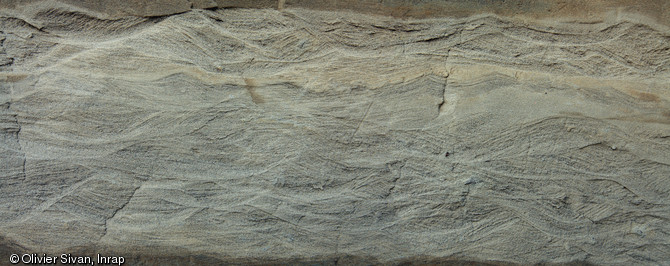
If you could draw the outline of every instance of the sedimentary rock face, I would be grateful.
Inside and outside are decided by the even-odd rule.
[[[0,261],[7,264],[11,254],[33,254],[91,256],[124,257],[126,264],[205,263],[367,263],[438,262],[461,260],[530,263],[660,264],[669,262],[670,222],[670,34],[666,3],[646,3],[634,8],[627,2],[565,4],[548,1],[533,4],[393,1],[380,3],[364,0],[358,9],[352,1],[315,3],[302,1],[190,2],[168,1],[152,4],[115,4],[100,2],[6,1],[0,12]]]

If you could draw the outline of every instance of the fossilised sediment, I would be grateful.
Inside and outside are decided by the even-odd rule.
[[[670,260],[670,82],[670,32],[661,18],[634,12],[602,13],[603,19],[589,22],[496,12],[420,19],[356,13],[323,4],[322,10],[295,8],[296,1],[285,1],[281,9],[192,9],[167,16],[104,16],[84,5],[76,6],[50,1],[17,5],[8,1],[0,12],[0,213],[0,253],[3,264],[11,252],[66,253],[108,252],[128,256],[127,263],[165,263],[168,256],[181,256],[187,262],[265,263],[269,262],[374,263],[432,262],[454,258],[515,263],[664,264]]]

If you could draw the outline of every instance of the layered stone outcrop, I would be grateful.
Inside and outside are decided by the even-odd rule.
[[[3,1],[0,18],[0,260],[5,264],[11,254],[33,253],[94,255],[98,253],[125,256],[127,264],[240,263],[313,263],[336,264],[375,263],[521,263],[663,264],[668,262],[670,169],[670,42],[665,1],[637,3],[619,1],[284,1],[41,1],[29,2]]]

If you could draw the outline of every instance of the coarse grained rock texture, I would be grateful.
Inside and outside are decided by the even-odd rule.
[[[306,9],[289,5],[300,1],[268,1],[280,8],[190,8],[133,16],[106,16],[90,6],[51,1],[20,5],[8,0],[0,11],[0,250],[2,264],[12,252],[111,254],[127,256],[126,264],[273,263],[373,264],[404,263],[461,263],[465,260],[494,263],[586,263],[616,265],[670,264],[670,30],[661,18],[623,11],[599,20],[545,19],[494,12],[425,18],[385,16],[327,7]]]

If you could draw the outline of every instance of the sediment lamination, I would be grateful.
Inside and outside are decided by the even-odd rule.
[[[215,8],[220,4],[145,16],[101,14],[90,1],[75,7],[62,2],[5,3],[0,13],[0,165],[0,255],[13,252],[125,254],[127,263],[209,262],[214,263],[358,263],[447,262],[459,259],[505,263],[666,264],[670,259],[670,101],[670,30],[654,13],[632,12],[602,13],[603,20],[560,19],[555,11],[532,18],[532,5],[521,15],[497,11],[435,16],[423,19],[356,12],[325,4],[318,8],[304,9],[300,1],[284,1],[280,9]]]

